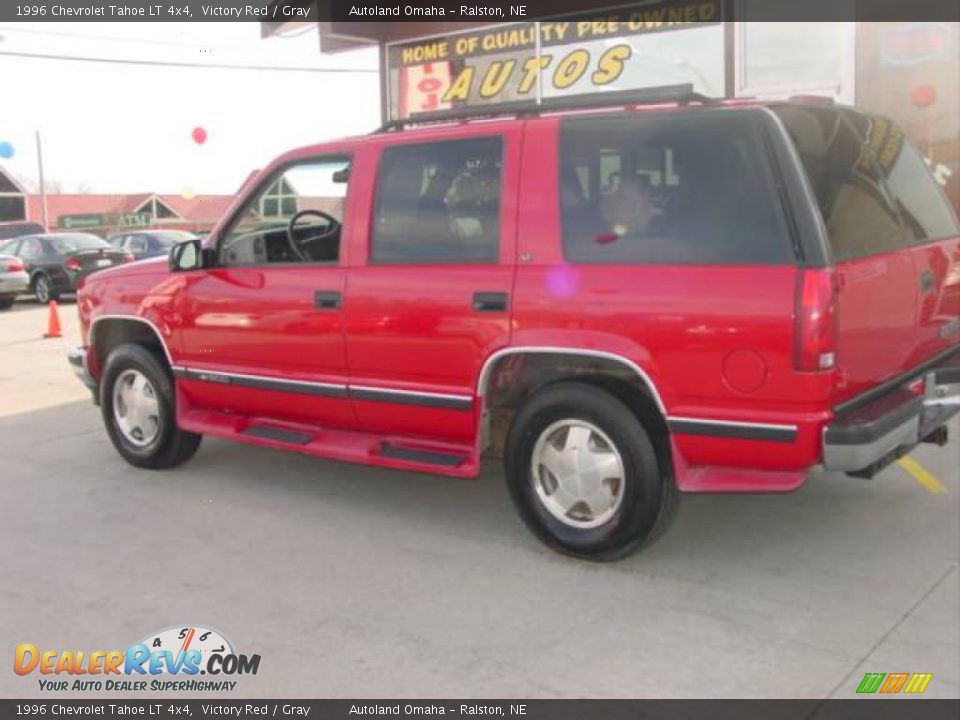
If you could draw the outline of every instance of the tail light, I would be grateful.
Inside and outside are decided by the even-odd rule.
[[[18,259],[8,261],[6,268],[7,272],[16,272],[25,270],[25,265],[22,261]]]
[[[124,256],[123,257],[123,262],[125,263],[132,262],[135,260],[135,256],[133,254],[129,252],[125,252]]]
[[[795,342],[794,365],[797,371],[820,371],[832,369],[836,364],[837,310],[836,286],[833,271],[829,269],[807,269],[800,271],[797,286],[795,314]]]
[[[75,272],[79,272],[82,266],[80,260],[76,258],[70,258],[65,264],[68,271]]]

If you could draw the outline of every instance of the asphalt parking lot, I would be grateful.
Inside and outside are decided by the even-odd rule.
[[[476,481],[450,480],[328,462],[207,439],[189,465],[163,473],[136,470],[120,460],[102,430],[99,411],[69,369],[63,353],[78,338],[75,305],[61,304],[64,339],[41,339],[47,310],[25,300],[0,316],[0,644],[8,660],[17,642],[50,649],[121,649],[157,630],[180,624],[203,624],[223,631],[240,651],[262,655],[260,670],[225,697],[853,697],[864,672],[933,672],[925,697],[960,697],[960,457],[956,417],[947,448],[920,447],[911,457],[930,473],[923,483],[899,464],[870,481],[815,473],[803,489],[788,496],[688,496],[671,531],[653,548],[618,564],[595,565],[561,557],[541,547],[516,518],[495,463]],[[7,666],[0,674],[0,697],[40,697],[37,675],[18,677]]]

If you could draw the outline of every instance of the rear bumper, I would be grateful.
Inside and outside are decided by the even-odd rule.
[[[5,273],[0,273],[0,295],[13,295],[27,292],[29,285],[29,277],[26,272],[9,272]]]
[[[956,354],[937,365],[928,368],[924,374],[924,394],[921,396],[904,386],[894,388],[865,404],[840,415],[824,428],[822,439],[823,449],[823,465],[827,469],[869,476],[890,462],[908,453],[923,440],[937,436],[944,431],[939,430],[952,416],[960,412],[960,355]]]
[[[77,346],[72,348],[68,352],[68,361],[74,372],[84,385],[94,393],[94,397],[96,397],[98,387],[96,381],[89,371],[87,360],[87,352],[88,348],[84,346]]]

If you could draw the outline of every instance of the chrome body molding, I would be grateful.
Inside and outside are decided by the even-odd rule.
[[[666,416],[667,412],[660,393],[650,377],[639,365],[623,356],[604,351],[548,346],[518,346],[504,348],[491,354],[484,363],[478,378],[476,396],[481,397],[485,396],[493,366],[497,360],[509,355],[518,354],[560,354],[599,358],[613,361],[623,364],[639,376],[653,397],[662,414]]]

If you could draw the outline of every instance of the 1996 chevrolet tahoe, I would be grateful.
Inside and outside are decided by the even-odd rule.
[[[653,539],[668,525],[681,492],[781,492],[796,489],[814,466],[867,477],[921,442],[945,443],[945,421],[960,409],[960,237],[953,211],[914,147],[890,120],[823,101],[715,101],[672,87],[529,108],[505,107],[390,123],[371,135],[302,148],[283,155],[256,177],[208,239],[179,244],[168,257],[92,274],[78,293],[84,342],[69,358],[99,403],[108,434],[119,453],[136,467],[172,468],[193,456],[204,434],[339,460],[462,477],[475,477],[484,453],[503,455],[509,490],[522,518],[539,538],[559,551],[590,559],[618,559]]]

